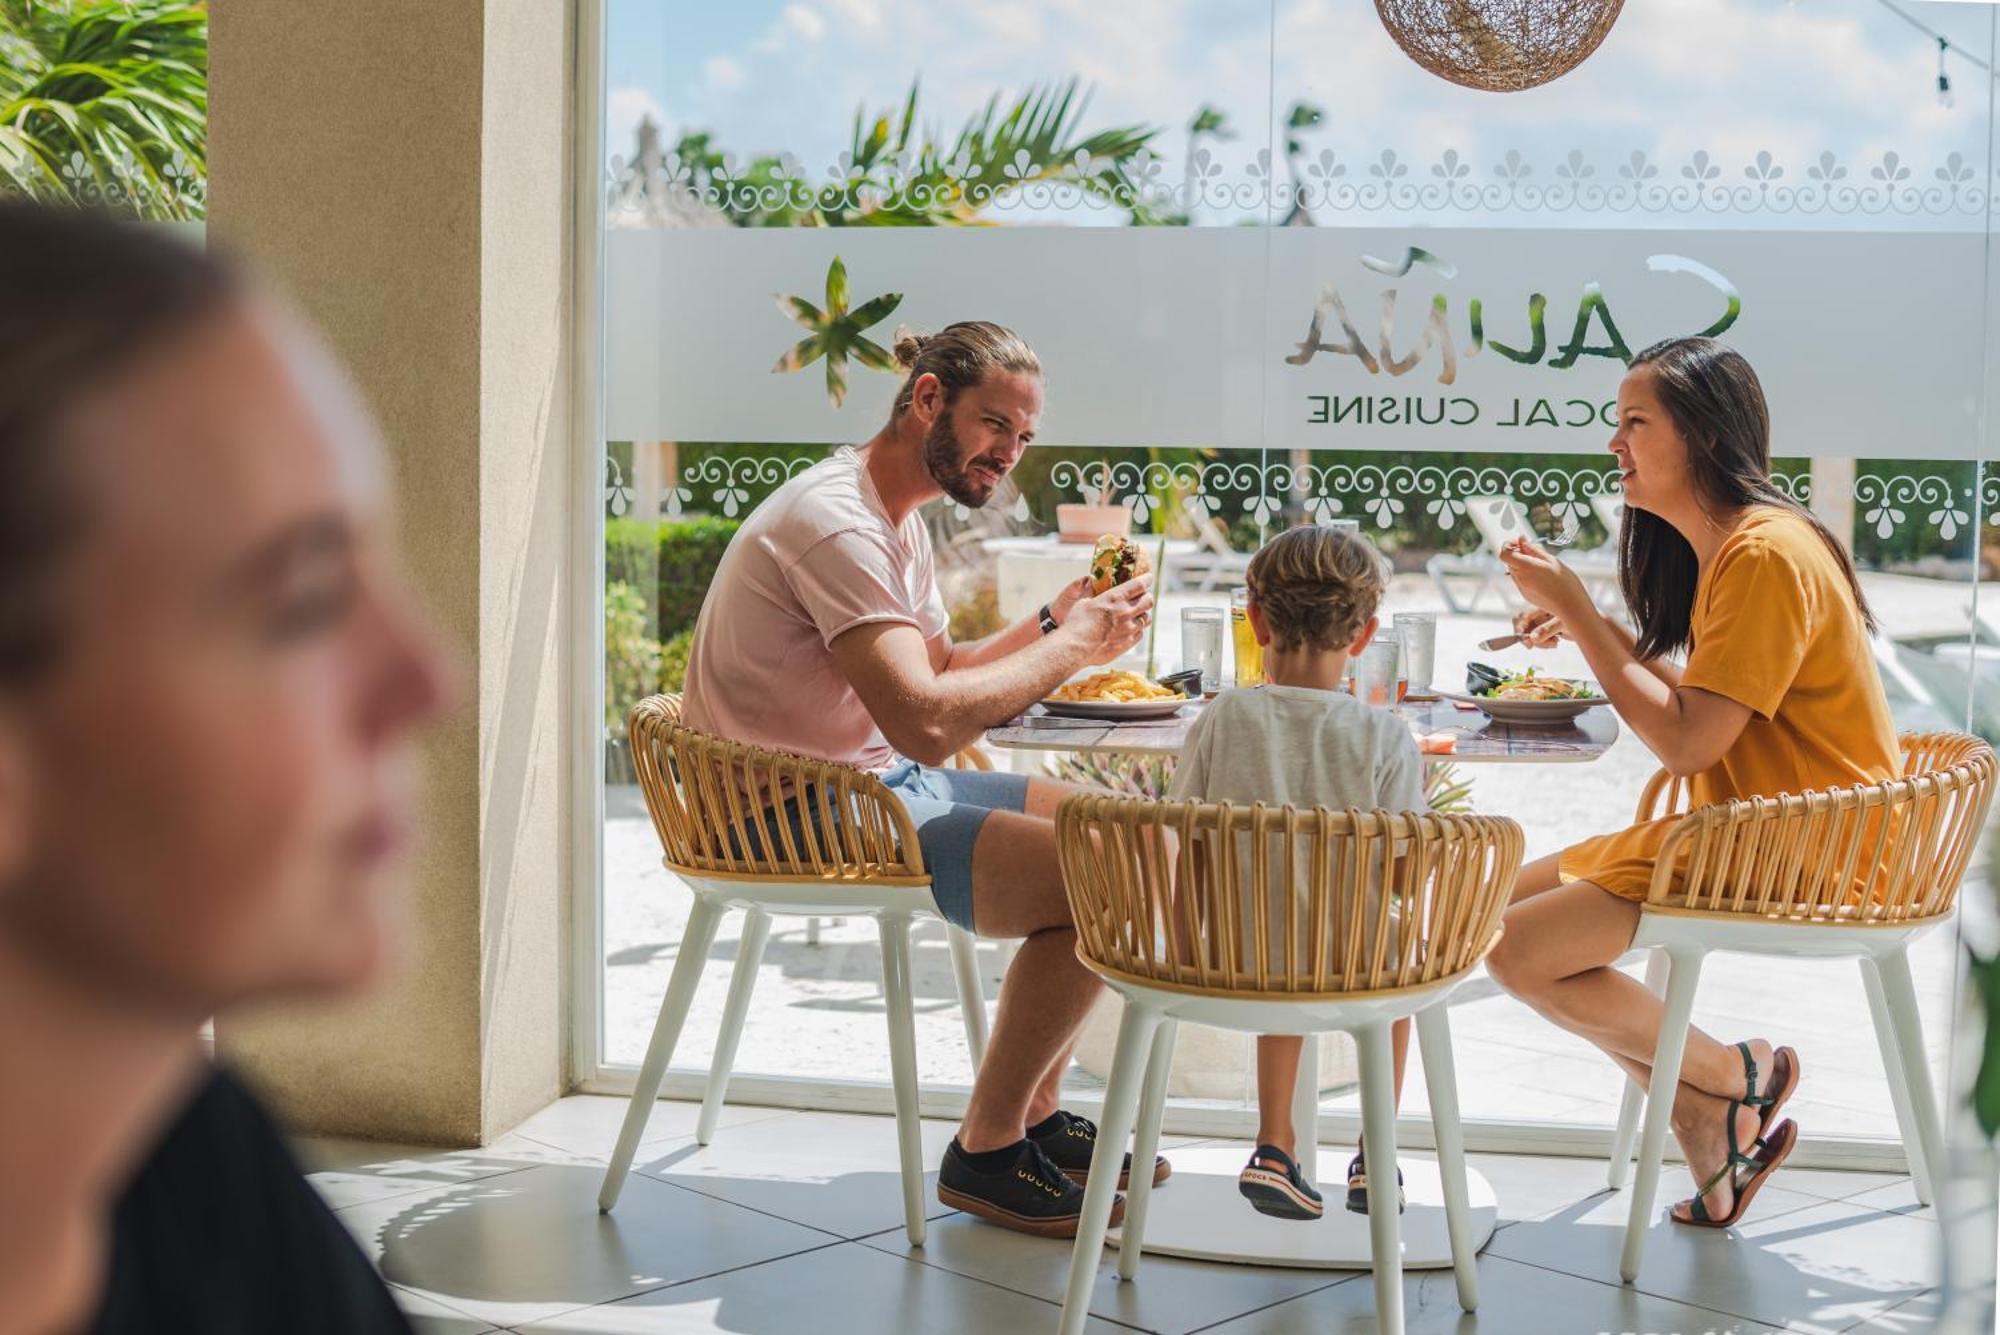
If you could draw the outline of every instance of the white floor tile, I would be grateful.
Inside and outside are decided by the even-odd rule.
[[[542,1165],[482,1181],[353,1206],[338,1213],[390,1282],[434,1298],[455,1310],[507,1327],[835,1242],[828,1234],[636,1175],[629,1178],[616,1211],[607,1217],[596,1209],[601,1172],[594,1167]]]
[[[1912,1299],[1936,1283],[1937,1230],[1933,1223],[1868,1210],[1848,1202],[1825,1202],[1766,1187],[1753,1205],[1746,1223],[1733,1230],[1701,1230],[1659,1221],[1649,1232],[1638,1290],[1778,1326],[1815,1331],[1838,1331]],[[1498,1232],[1488,1247],[1491,1253],[1602,1282],[1616,1284],[1629,1196],[1621,1192],[1539,1221],[1516,1224]]]
[[[1335,1283],[1341,1277],[1334,1272],[1271,1269],[1147,1256],[1137,1282],[1123,1283],[1116,1277],[1116,1251],[1108,1248],[1101,1259],[1089,1309],[1095,1315],[1145,1330],[1186,1332]],[[867,1244],[899,1256],[919,1256],[926,1264],[1059,1304],[1066,1287],[1072,1247],[1068,1240],[1042,1239],[1005,1230],[958,1213],[932,1223],[922,1253],[912,1251],[899,1231],[870,1238]],[[1171,1178],[1158,1189],[1164,1194],[1174,1188]]]
[[[694,1335],[698,1332],[754,1332],[758,1335],[832,1335],[836,1332],[864,1332],[868,1335],[939,1335],[945,1331],[984,1335],[1045,1335],[1054,1328],[1059,1310],[1049,1303],[855,1244],[844,1245],[657,1291],[525,1328],[540,1335]],[[1095,1335],[1114,1335],[1120,1328],[1094,1320],[1087,1327]]]
[[[537,1165],[554,1152],[547,1147],[524,1143],[502,1142],[486,1149],[461,1151],[369,1141],[318,1139],[299,1145],[299,1154],[309,1180],[334,1209],[412,1194],[427,1189],[462,1184]]]
[[[630,1100],[618,1097],[580,1095],[564,1098],[524,1120],[512,1133],[579,1155],[608,1159],[614,1149]],[[683,1101],[655,1101],[640,1142],[642,1146],[694,1135],[700,1104]],[[790,1114],[786,1109],[727,1104],[719,1115],[718,1128],[727,1128]]]
[[[400,1308],[409,1319],[417,1335],[483,1335],[496,1329],[491,1323],[457,1311],[426,1294],[391,1285],[391,1290]]]
[[[1560,1332],[1647,1332],[1651,1335],[1761,1335],[1770,1327],[1713,1311],[1657,1298],[1625,1287],[1596,1283],[1487,1255],[1479,1265],[1480,1300],[1475,1314],[1460,1309],[1453,1272],[1443,1269],[1404,1276],[1405,1329],[1411,1335],[1554,1335]],[[1338,1285],[1213,1327],[1207,1335],[1372,1335],[1377,1329],[1373,1277],[1365,1274]]]
[[[618,1211],[600,1217],[594,1200],[626,1100],[572,1097],[483,1150],[462,1151],[350,1141],[304,1141],[298,1152],[425,1335],[476,1335],[497,1326],[595,1332],[1039,1332],[1052,1329],[1070,1258],[1069,1243],[1023,1237],[942,1209],[927,1176],[928,1246],[912,1252],[903,1239],[893,1119],[751,1108],[731,1110],[713,1147],[692,1145],[695,1104],[661,1103]],[[1938,1238],[1933,1211],[1918,1210],[1907,1177],[1790,1169],[1760,1195],[1747,1224],[1727,1235],[1656,1225],[1639,1287],[1616,1282],[1628,1196],[1607,1190],[1602,1160],[1471,1155],[1499,1197],[1504,1221],[1481,1260],[1482,1301],[1476,1317],[1459,1313],[1449,1271],[1407,1277],[1405,1300],[1412,1332],[1544,1332],[1558,1329],[1705,1332],[1876,1330],[1911,1335],[1935,1324]],[[1178,1331],[1210,1327],[1236,1334],[1372,1330],[1370,1278],[1147,1258],[1137,1283],[1119,1284],[1107,1252],[1091,1302],[1094,1315],[1125,1327]],[[932,1173],[952,1126],[924,1124],[926,1174]],[[1659,1208],[1686,1189],[1685,1172],[1668,1169]]]
[[[639,1157],[637,1168],[650,1177],[854,1239],[904,1223],[896,1121],[882,1116],[794,1113],[719,1130],[711,1146],[699,1147],[689,1138],[668,1142],[656,1153]],[[925,1210],[934,1216],[950,1212],[935,1197],[936,1169],[956,1130],[952,1123],[929,1121],[922,1123]]]

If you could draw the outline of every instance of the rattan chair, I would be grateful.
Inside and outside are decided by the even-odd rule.
[[[1481,817],[1174,803],[1083,795],[1066,800],[1057,812],[1058,848],[1083,962],[1124,998],[1124,1009],[1070,1271],[1061,1329],[1067,1335],[1082,1331],[1126,1142],[1137,1124],[1134,1163],[1150,1163],[1157,1149],[1175,1033],[1181,1019],[1249,1033],[1310,1034],[1339,1029],[1354,1034],[1360,1055],[1366,1170],[1371,1183],[1397,1180],[1391,1023],[1417,1016],[1460,1303],[1469,1312],[1477,1303],[1474,1245],[1445,1001],[1492,946],[1520,864],[1523,835],[1513,821]],[[1402,1330],[1400,1219],[1395,1208],[1369,1214],[1378,1321],[1385,1332]],[[1120,1277],[1137,1275],[1152,1181],[1143,1172],[1131,1178],[1120,1246]]]
[[[1973,853],[1993,795],[1995,754],[1982,739],[1953,732],[1902,737],[1903,777],[1880,783],[1706,805],[1686,813],[1664,842],[1633,943],[1652,950],[1646,983],[1666,1001],[1652,1072],[1656,1086],[1676,1088],[1703,957],[1714,951],[1793,957],[1858,960],[1916,1193],[1928,1205],[1943,1158],[1943,1132],[1925,1055],[1921,1023],[1907,952],[1912,941],[1951,917],[1960,880]],[[1610,1185],[1622,1187],[1642,1103],[1647,1105],[1621,1270],[1627,1283],[1636,1280],[1651,1219],[1673,1100],[1647,1100],[1635,1082],[1627,1082],[1610,1164]],[[1687,784],[1661,771],[1650,781],[1639,803],[1639,820],[1657,819],[1685,809]]]
[[[914,827],[906,809],[872,773],[858,769],[731,742],[682,726],[680,697],[660,694],[636,703],[627,718],[633,758],[643,795],[664,852],[664,864],[685,882],[695,897],[655,1027],[599,1196],[602,1211],[614,1208],[684,1023],[720,922],[734,908],[747,912],[698,1125],[697,1142],[706,1145],[714,1134],[773,915],[875,917],[880,933],[907,1235],[913,1245],[922,1246],[925,1221],[909,935],[914,917],[939,917]],[[988,1024],[969,932],[946,924],[973,1065],[982,1061]],[[772,793],[794,798],[819,817],[796,832],[785,821],[764,822],[766,802]]]

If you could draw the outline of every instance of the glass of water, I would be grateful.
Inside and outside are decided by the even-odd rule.
[[[1392,706],[1398,703],[1401,645],[1394,631],[1382,631],[1377,634],[1360,656],[1355,671],[1355,694],[1363,703],[1373,706]]]
[[[1223,610],[1215,607],[1189,607],[1180,613],[1181,645],[1181,666],[1184,670],[1198,668],[1201,672],[1201,689],[1204,695],[1213,695],[1221,687],[1223,646]]]
[[[1393,631],[1402,644],[1403,667],[1410,691],[1422,694],[1430,694],[1433,675],[1437,616],[1433,613],[1397,613],[1392,620]]]

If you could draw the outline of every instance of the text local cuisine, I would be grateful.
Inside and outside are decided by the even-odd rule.
[[[1099,538],[1092,555],[1090,570],[1092,592],[1099,594],[1149,571],[1150,566],[1137,544],[1122,536],[1107,534]]]
[[[1532,669],[1504,678],[1495,686],[1482,694],[1492,699],[1519,701],[1546,701],[1592,699],[1600,698],[1597,690],[1589,683],[1539,675]]]
[[[1064,685],[1056,689],[1050,698],[1068,702],[1123,702],[1182,698],[1180,693],[1157,684],[1136,673],[1125,671],[1105,671]]]

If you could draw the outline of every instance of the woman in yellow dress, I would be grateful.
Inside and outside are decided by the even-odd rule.
[[[1500,554],[1530,610],[1516,622],[1533,646],[1573,640],[1623,721],[1702,802],[1880,781],[1899,772],[1898,742],[1868,642],[1874,622],[1842,544],[1770,479],[1769,412],[1756,376],[1742,356],[1713,339],[1686,337],[1649,347],[1634,359],[1618,391],[1618,425],[1609,446],[1620,469],[1626,509],[1619,553],[1620,581],[1637,634],[1601,614],[1575,573],[1524,538]],[[1660,999],[1612,965],[1630,948],[1661,844],[1672,821],[1662,819],[1596,838],[1526,865],[1488,969],[1499,983],[1551,1021],[1590,1040],[1644,1085],[1663,1013]],[[1798,1054],[1759,1037],[1728,1045],[1691,1030],[1671,1122],[1699,1189],[1671,1212],[1679,1223],[1732,1224],[1796,1141],[1797,1127],[1776,1117],[1801,1076]]]

